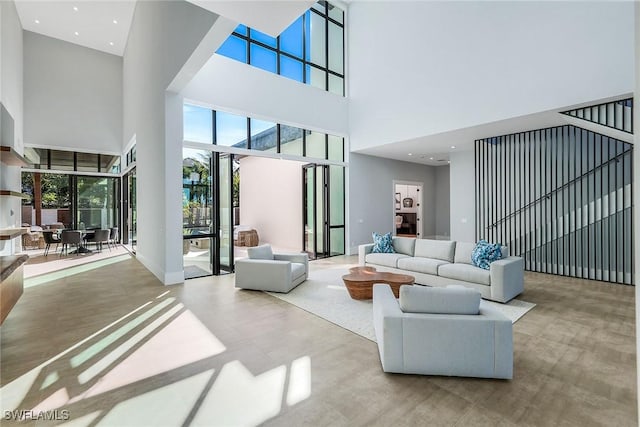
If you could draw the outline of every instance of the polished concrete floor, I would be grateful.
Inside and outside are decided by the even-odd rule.
[[[375,343],[264,293],[233,289],[233,275],[195,279],[183,285],[164,287],[134,259],[126,258],[116,263],[39,283],[28,288],[1,328],[1,425],[10,425],[12,416],[50,416],[57,421],[32,421],[20,425],[112,425],[116,426],[205,425],[359,425],[498,426],[516,425],[637,426],[636,397],[634,287],[526,273],[525,293],[518,298],[538,305],[514,325],[514,379],[510,381],[383,374]],[[315,270],[336,263],[355,263],[355,257],[343,257],[312,263]],[[12,415],[4,411],[13,409],[35,411]]]

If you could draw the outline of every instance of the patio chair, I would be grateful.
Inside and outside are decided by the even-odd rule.
[[[118,227],[114,227],[110,228],[110,234],[107,243],[108,246],[113,245],[115,249],[116,245],[117,246],[119,238],[119,231]]]
[[[68,246],[73,244],[78,250],[82,244],[82,232],[75,230],[63,230],[61,236],[62,249],[60,255],[60,256],[64,253],[65,255],[68,254]],[[81,251],[76,250],[76,254],[79,255]]]
[[[103,247],[103,243],[107,242],[106,243],[110,251],[111,249],[109,246],[109,241],[111,230],[107,229],[99,229],[94,232],[92,236],[86,239],[87,242],[90,242],[95,244],[97,250],[102,251]]]
[[[56,245],[55,251],[57,251],[58,246],[61,241],[61,240],[53,230],[43,230],[43,235],[45,243],[45,247],[44,256],[47,256],[50,249],[50,246],[55,243]]]

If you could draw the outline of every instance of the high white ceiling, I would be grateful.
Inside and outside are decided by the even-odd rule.
[[[314,4],[317,0],[299,0],[295,1],[289,0],[281,1],[259,0],[186,0],[214,13],[256,29],[272,36],[276,37],[296,19],[300,16]]]
[[[44,1],[16,0],[16,6],[22,25],[23,29],[86,47],[121,56],[123,55],[135,7],[135,0],[99,1],[80,0],[74,1],[66,1],[48,0]]]

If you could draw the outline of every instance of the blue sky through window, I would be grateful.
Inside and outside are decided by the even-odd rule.
[[[277,47],[277,39],[266,34],[252,28],[251,27],[251,32],[250,37],[255,40],[261,42],[266,45],[273,47]]]
[[[292,24],[288,28],[284,30],[280,36],[280,48],[281,50],[299,58],[303,58],[303,17],[301,16]]]
[[[268,71],[275,73],[277,72],[277,56],[276,52],[265,48],[256,44],[251,43],[250,51],[251,59],[251,65],[262,69]]]
[[[212,111],[209,109],[188,104],[184,104],[183,108],[184,132],[184,139],[190,141],[208,143],[212,143]]]
[[[290,58],[285,56],[281,56],[280,71],[281,75],[300,82],[303,82],[303,63]]]
[[[233,146],[240,142],[244,141],[244,143],[241,147],[246,149],[247,129],[247,118],[245,117],[218,111],[216,114],[216,145]]]
[[[239,61],[245,63],[247,62],[246,41],[236,36],[232,35],[223,43],[223,45],[218,49],[217,53]]]

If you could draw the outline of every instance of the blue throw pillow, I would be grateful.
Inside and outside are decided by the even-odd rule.
[[[391,233],[387,233],[382,235],[375,232],[372,234],[374,245],[372,251],[374,253],[395,253],[392,244],[392,238]]]
[[[474,265],[483,269],[489,270],[491,262],[498,260],[502,258],[501,245],[489,243],[484,240],[480,240],[476,245],[472,252],[471,259]]]

